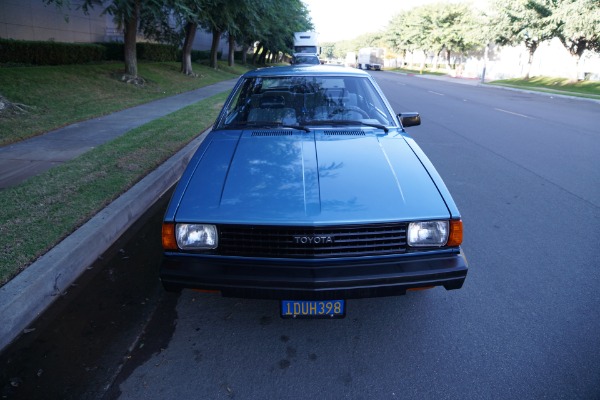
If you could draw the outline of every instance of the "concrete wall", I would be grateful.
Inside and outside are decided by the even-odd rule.
[[[76,9],[80,1],[72,1],[72,11],[60,10],[54,5],[45,5],[42,0],[0,0],[0,37],[10,39],[67,42],[88,42],[109,41],[117,32],[110,16],[100,16],[101,9],[91,10],[90,14],[86,15],[81,11]],[[64,18],[68,15],[68,23]]]
[[[83,2],[76,0],[71,0],[71,10],[60,10],[54,5],[46,6],[42,0],[0,0],[0,38],[22,40],[51,41],[77,43],[123,41],[123,34],[117,27],[111,15],[100,15],[104,9],[98,6],[87,15],[77,7]],[[212,35],[206,32],[198,31],[193,48],[197,50],[209,50],[211,46]],[[228,49],[227,40],[222,37],[220,42],[219,51],[226,53]]]

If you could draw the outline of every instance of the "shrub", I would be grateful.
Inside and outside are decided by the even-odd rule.
[[[45,65],[84,64],[84,63],[101,61],[105,59],[106,48],[97,44],[79,44],[45,41],[23,41],[8,39],[0,39],[0,63],[13,63],[22,64]]]
[[[24,64],[33,65],[53,65],[82,64],[103,61],[124,61],[124,43],[116,42],[97,43],[89,44],[56,42],[48,41],[24,41],[8,39],[0,39],[0,63]],[[137,60],[164,62],[176,61],[180,59],[176,46],[144,42],[140,42],[136,44]]]
[[[144,42],[138,42],[136,48],[137,56],[138,60],[152,61],[159,62],[164,62],[177,61],[178,50],[175,46],[171,45],[160,44]]]

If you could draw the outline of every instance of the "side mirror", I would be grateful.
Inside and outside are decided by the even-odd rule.
[[[399,120],[403,127],[417,126],[421,124],[421,120],[420,116],[418,112],[406,112],[397,114]]]

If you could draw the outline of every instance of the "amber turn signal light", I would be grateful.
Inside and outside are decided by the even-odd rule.
[[[463,224],[461,220],[450,220],[450,230],[448,240],[446,246],[458,246],[462,243],[463,239]]]
[[[175,223],[162,223],[162,245],[165,250],[178,250],[178,248],[175,236]]]

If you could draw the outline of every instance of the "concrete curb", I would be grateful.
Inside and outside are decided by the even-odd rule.
[[[166,192],[177,182],[195,151],[211,128],[203,132],[185,147],[148,175],[47,253],[6,284],[0,288],[0,352],[18,337],[84,272]]]

